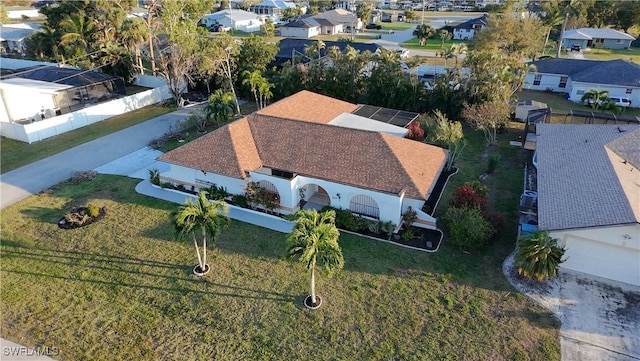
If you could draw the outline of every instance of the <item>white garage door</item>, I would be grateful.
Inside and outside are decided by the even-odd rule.
[[[582,238],[578,239],[567,235],[566,240],[566,249],[565,258],[568,258],[560,267],[618,281],[636,285],[640,285],[640,252],[626,247],[610,245],[604,243],[586,240]]]

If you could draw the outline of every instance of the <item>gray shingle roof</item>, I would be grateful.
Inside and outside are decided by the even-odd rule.
[[[486,26],[488,21],[488,16],[489,15],[485,14],[480,17],[472,19],[469,20],[459,24],[453,28],[457,29],[473,29],[475,25],[479,25]]]
[[[567,30],[562,38],[569,39],[611,39],[628,40],[632,41],[636,39],[630,35],[613,29],[603,28],[581,28],[577,29]]]
[[[529,62],[536,66],[538,73],[558,74],[570,76],[573,81],[589,83],[614,85],[634,87],[640,87],[640,65],[619,59],[606,61],[596,60],[564,59],[560,58],[551,58]]]
[[[626,134],[607,144],[607,148],[611,150],[636,168],[640,170],[640,130],[635,130]]]
[[[610,143],[615,149],[617,140],[635,130],[634,134],[640,129],[639,125],[592,125],[570,124],[538,124],[537,129],[537,144],[536,148],[538,163],[537,176],[538,198],[538,220],[540,228],[552,230],[583,228],[632,223],[638,222],[629,199],[626,195],[605,148]]]

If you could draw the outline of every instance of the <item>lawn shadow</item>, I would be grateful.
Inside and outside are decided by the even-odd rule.
[[[263,290],[243,287],[214,282],[209,279],[199,278],[191,274],[192,265],[177,264],[139,258],[135,258],[76,251],[62,251],[58,250],[32,247],[25,247],[14,241],[3,241],[2,257],[7,261],[3,262],[2,271],[7,272],[75,282],[82,282],[139,289],[146,289],[183,294],[189,293],[208,294],[224,297],[229,297],[282,302],[294,302],[298,296]],[[69,272],[57,272],[60,273],[77,274],[77,268],[80,267],[95,271],[104,271],[111,276],[121,273],[132,274],[150,280],[149,284],[141,283],[114,282],[108,279],[91,278],[82,276],[78,277],[73,277],[27,270],[22,270],[8,266],[12,258],[29,262],[33,261],[45,265],[53,265],[58,270],[68,268]],[[173,283],[177,287],[166,287],[153,285],[159,278],[168,281],[163,283]],[[178,286],[177,283],[185,283],[189,286]]]

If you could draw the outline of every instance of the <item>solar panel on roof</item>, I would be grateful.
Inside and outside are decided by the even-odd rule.
[[[413,120],[417,118],[420,115],[417,113],[368,105],[364,105],[353,112],[353,114],[397,126],[405,127]]]

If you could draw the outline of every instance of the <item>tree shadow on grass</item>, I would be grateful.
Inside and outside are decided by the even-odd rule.
[[[2,244],[3,248],[2,255],[7,261],[3,262],[2,270],[6,272],[76,282],[82,282],[112,286],[128,287],[136,289],[147,289],[182,294],[190,293],[199,294],[209,294],[218,296],[281,302],[295,302],[299,296],[218,283],[190,275],[192,265],[188,266],[138,258],[134,258],[75,251],[63,251],[51,249],[25,247],[16,242],[3,240]],[[162,279],[176,283],[182,282],[195,287],[166,287],[137,283],[116,282],[97,278],[63,276],[59,275],[17,269],[10,267],[10,258],[45,264],[53,264],[63,267],[75,268],[80,267],[92,270],[102,270],[111,274],[122,272],[151,278],[155,280]],[[179,273],[185,275],[182,277],[163,274],[161,270]],[[220,288],[229,292],[212,291],[202,288],[203,284],[207,288]],[[159,272],[149,272],[135,268],[146,267]],[[84,262],[80,266],[79,262]]]

